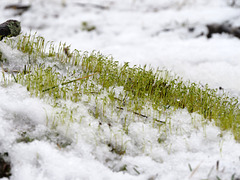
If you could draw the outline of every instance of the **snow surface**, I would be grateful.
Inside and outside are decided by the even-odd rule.
[[[46,123],[55,111],[46,101],[31,97],[25,87],[16,84],[9,86],[0,85],[0,152],[8,152],[12,165],[12,175],[10,179],[17,180],[41,180],[106,179],[150,179],[174,180],[191,179],[220,179],[229,180],[235,173],[235,178],[240,177],[240,146],[229,132],[220,133],[220,129],[211,124],[202,125],[202,117],[196,114],[190,114],[185,110],[179,110],[172,114],[163,116],[161,120],[171,119],[171,128],[167,129],[167,136],[160,133],[149,124],[137,121],[130,124],[128,136],[122,135],[118,126],[110,132],[108,127],[103,127],[102,132],[98,131],[98,122],[89,115],[85,108],[84,104],[74,104],[77,108],[78,116],[87,115],[86,121],[80,124],[74,123],[68,127],[61,125],[55,130],[50,130]],[[235,25],[240,25],[240,19],[239,2],[236,0],[236,7],[230,7],[231,1],[225,0],[123,0],[120,1],[100,0],[79,1],[75,0],[33,0],[29,1],[21,0],[25,4],[32,4],[31,8],[20,16],[16,16],[16,10],[3,9],[11,1],[1,0],[0,9],[0,23],[10,19],[16,19],[21,21],[23,33],[36,32],[49,40],[53,41],[57,44],[61,41],[71,45],[72,49],[76,48],[85,51],[99,50],[106,55],[111,54],[116,60],[133,64],[150,64],[154,69],[158,67],[168,69],[187,80],[208,84],[213,88],[222,87],[232,95],[240,97],[240,60],[240,40],[227,34],[216,34],[210,40],[203,36],[198,37],[201,32],[207,33],[206,24],[211,23],[220,23],[228,21]],[[109,147],[100,142],[114,140],[113,136],[122,139],[122,143],[126,143],[127,151],[125,155],[119,156],[109,151]],[[8,56],[15,65],[23,63],[23,55],[0,43],[0,50],[6,52],[12,52]],[[16,143],[22,132],[28,132],[33,137],[42,137],[29,143]],[[95,26],[96,30],[90,32],[81,30],[82,22],[86,22],[90,25]],[[61,149],[55,144],[59,141],[71,142],[71,145]],[[195,32],[189,33],[188,28],[195,28]],[[59,139],[55,139],[57,132],[61,134]],[[158,138],[162,139],[164,143],[158,144]],[[218,169],[216,164],[218,160],[220,162]],[[17,0],[11,0],[12,3],[17,3]],[[83,6],[78,3],[87,4]]]

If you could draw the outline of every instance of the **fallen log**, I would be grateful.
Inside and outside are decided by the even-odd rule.
[[[240,27],[234,27],[230,24],[228,23],[224,23],[222,24],[211,24],[207,25],[208,32],[207,37],[207,38],[211,38],[213,34],[220,34],[224,33],[232,35],[238,38],[240,38]]]
[[[20,34],[21,30],[21,26],[19,21],[15,20],[9,20],[1,24],[0,25],[0,41],[5,37],[6,37],[9,36],[7,37],[18,36]]]

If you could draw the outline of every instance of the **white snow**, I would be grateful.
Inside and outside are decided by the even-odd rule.
[[[84,116],[84,121],[80,123],[60,123],[56,129],[52,129],[45,124],[53,119],[56,110],[46,101],[31,96],[25,87],[13,83],[6,87],[1,83],[0,90],[0,153],[8,152],[12,167],[12,180],[88,180],[136,179],[149,180],[216,179],[229,180],[235,173],[235,178],[240,178],[240,144],[236,142],[230,132],[222,132],[211,123],[204,123],[204,119],[198,114],[190,114],[185,110],[178,110],[172,114],[163,114],[162,120],[168,119],[168,127],[160,132],[149,123],[145,123],[141,120],[131,123],[128,128],[128,135],[121,132],[122,122],[114,117],[113,122],[119,122],[111,129],[105,124],[99,129],[98,121],[88,114],[85,103],[70,103],[66,105],[76,110],[76,119]],[[106,55],[110,55],[122,63],[128,61],[131,65],[138,64],[148,64],[155,68],[168,69],[187,80],[203,84],[208,84],[212,88],[222,87],[233,96],[240,97],[240,59],[240,40],[227,34],[216,34],[210,40],[204,36],[196,37],[202,32],[207,33],[206,24],[211,23],[220,23],[228,21],[236,25],[240,25],[240,15],[239,6],[240,2],[236,0],[236,7],[230,7],[232,0],[123,0],[119,1],[107,0],[28,0],[21,0],[25,4],[31,4],[31,8],[20,16],[15,16],[16,10],[4,9],[5,5],[21,2],[17,0],[1,0],[0,7],[0,23],[10,19],[16,19],[21,21],[22,33],[36,33],[55,43],[64,42],[71,45],[71,49],[77,49],[87,51],[97,50]],[[0,49],[16,67],[20,66],[25,63],[22,54],[8,47],[4,43],[0,43]],[[104,142],[111,142],[127,149],[126,154],[119,156],[111,152],[109,147]],[[34,141],[27,143],[17,143],[17,139],[25,132],[29,132],[32,137],[38,137]],[[64,141],[71,142],[71,145],[61,149],[57,144],[60,140],[55,136],[58,132]],[[91,26],[95,26],[96,30],[88,32],[81,30],[82,22],[86,22]],[[194,32],[189,32],[187,28],[195,28]],[[3,79],[1,71],[0,79]],[[163,143],[157,143],[160,139]],[[219,167],[215,164],[219,161]],[[86,4],[82,6],[77,3]]]

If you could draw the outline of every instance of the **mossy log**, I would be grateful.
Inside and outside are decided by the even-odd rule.
[[[21,26],[19,21],[15,20],[9,20],[1,24],[0,25],[0,41],[5,37],[6,37],[9,36],[7,37],[18,36],[20,34],[21,30]]]

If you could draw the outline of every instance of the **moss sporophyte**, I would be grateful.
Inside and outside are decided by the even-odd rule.
[[[152,121],[153,126],[162,126],[166,123],[160,120],[163,113],[167,111],[174,111],[178,109],[186,109],[190,113],[198,113],[206,120],[214,122],[222,131],[229,130],[233,133],[236,140],[240,140],[240,119],[239,100],[226,93],[219,93],[219,90],[209,88],[208,85],[203,86],[199,84],[184,81],[179,77],[172,75],[168,70],[156,70],[146,66],[130,66],[129,63],[120,64],[118,61],[114,61],[112,57],[102,55],[101,53],[96,51],[88,52],[82,52],[78,50],[70,51],[70,47],[62,43],[56,48],[53,42],[46,42],[43,37],[39,37],[35,35],[22,35],[14,39],[6,39],[5,43],[25,53],[30,60],[27,66],[27,71],[18,72],[15,76],[17,82],[27,87],[31,94],[42,98],[46,98],[52,102],[53,106],[58,106],[65,101],[89,103],[90,114],[96,118],[102,123],[111,124],[117,123],[117,120],[112,121],[113,114],[123,120],[123,132],[128,134],[128,128],[130,123],[135,121],[135,118]],[[71,111],[71,122],[74,121],[74,116]],[[91,103],[97,103],[97,106],[91,106]],[[67,112],[65,118],[70,117]]]

